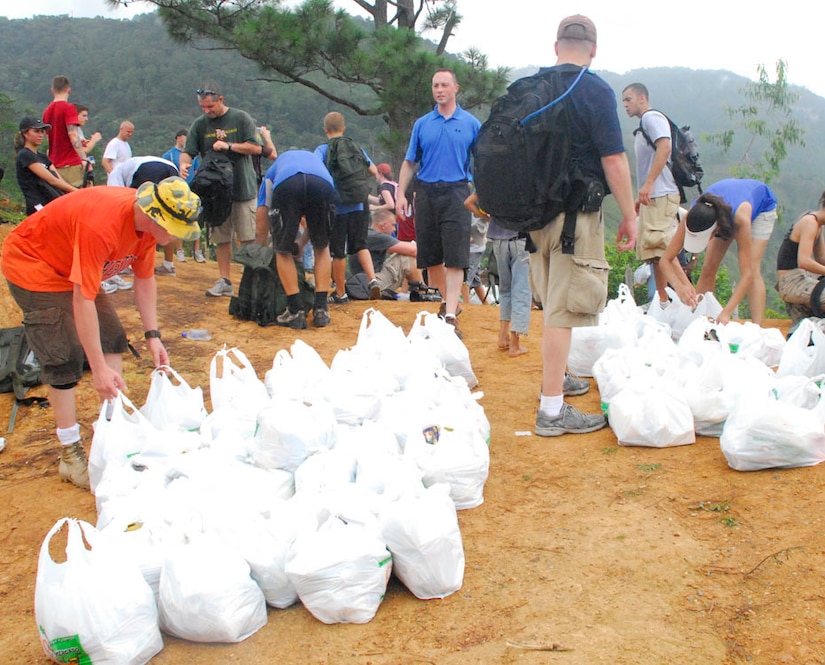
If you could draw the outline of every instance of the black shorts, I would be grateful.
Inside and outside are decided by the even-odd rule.
[[[469,188],[467,182],[427,184],[419,181],[416,186],[415,207],[415,227],[417,246],[417,266],[422,269],[443,264],[448,268],[457,268],[466,269],[469,264],[469,258],[471,223],[471,214],[464,206],[464,201],[469,195]]]
[[[23,312],[27,341],[41,367],[41,379],[44,384],[56,386],[65,385],[82,379],[85,354],[77,334],[73,310],[73,292],[36,292],[27,290],[8,282],[10,293]],[[128,349],[127,337],[110,298],[100,289],[95,300],[99,326],[101,347],[104,354],[120,354]]]
[[[336,215],[330,234],[330,250],[332,258],[345,259],[347,254],[352,255],[363,249],[367,249],[367,236],[370,223],[370,214],[368,210],[362,210]]]
[[[280,183],[272,192],[271,209],[279,211],[279,221],[274,222],[272,229],[275,251],[279,253],[292,253],[300,225],[301,218],[305,217],[310,241],[315,249],[323,249],[329,245],[329,231],[334,215],[334,205],[335,191],[332,185],[321,177],[299,173]]]

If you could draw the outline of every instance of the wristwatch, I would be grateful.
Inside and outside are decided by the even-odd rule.
[[[147,340],[153,338],[161,339],[161,334],[159,330],[155,329],[153,330],[149,330],[144,332],[144,338]]]
[[[233,143],[231,142],[227,142],[227,151],[231,151]]]

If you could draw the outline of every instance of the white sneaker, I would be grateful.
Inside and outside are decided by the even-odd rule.
[[[202,251],[203,250],[196,250],[194,253],[194,258],[196,262],[200,263],[204,263],[207,261],[206,260]]]
[[[184,252],[182,249],[176,251],[175,256],[176,261],[181,263],[186,262],[186,257]]]
[[[127,290],[133,288],[133,283],[125,280],[117,274],[116,276],[112,277],[109,281],[115,285],[117,289],[122,290]]]
[[[233,287],[230,282],[223,278],[219,278],[215,283],[212,288],[206,290],[206,295],[215,297],[226,296],[233,296]]]
[[[165,262],[154,268],[154,274],[160,276],[176,276],[176,273],[174,265],[170,266],[165,265]]]
[[[105,294],[110,294],[116,292],[118,289],[117,285],[113,283],[111,279],[102,282],[101,287]]]

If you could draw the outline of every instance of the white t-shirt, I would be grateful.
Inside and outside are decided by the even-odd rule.
[[[124,162],[133,156],[130,145],[126,142],[116,137],[109,141],[103,154],[103,158],[113,160],[113,164],[116,165]]]
[[[634,146],[636,158],[637,188],[643,185],[647,178],[653,163],[656,150],[647,140],[641,131],[635,133]],[[651,109],[642,115],[641,124],[651,141],[655,144],[657,140],[664,137],[671,138],[670,124],[666,117],[658,111]],[[655,180],[650,196],[656,198],[669,194],[675,194],[679,191],[669,167],[665,166]]]

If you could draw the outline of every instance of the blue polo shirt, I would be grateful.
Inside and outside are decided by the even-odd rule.
[[[257,203],[258,207],[270,205],[272,191],[280,184],[289,178],[300,173],[317,176],[328,182],[332,186],[334,187],[332,178],[324,164],[314,153],[303,150],[289,150],[280,154],[266,173],[259,190]]]
[[[471,180],[470,151],[477,137],[481,124],[477,118],[457,105],[455,112],[449,119],[440,114],[436,105],[431,113],[421,117],[415,122],[405,159],[411,162],[419,163],[418,180],[429,183],[440,182],[456,182],[464,180]]]

